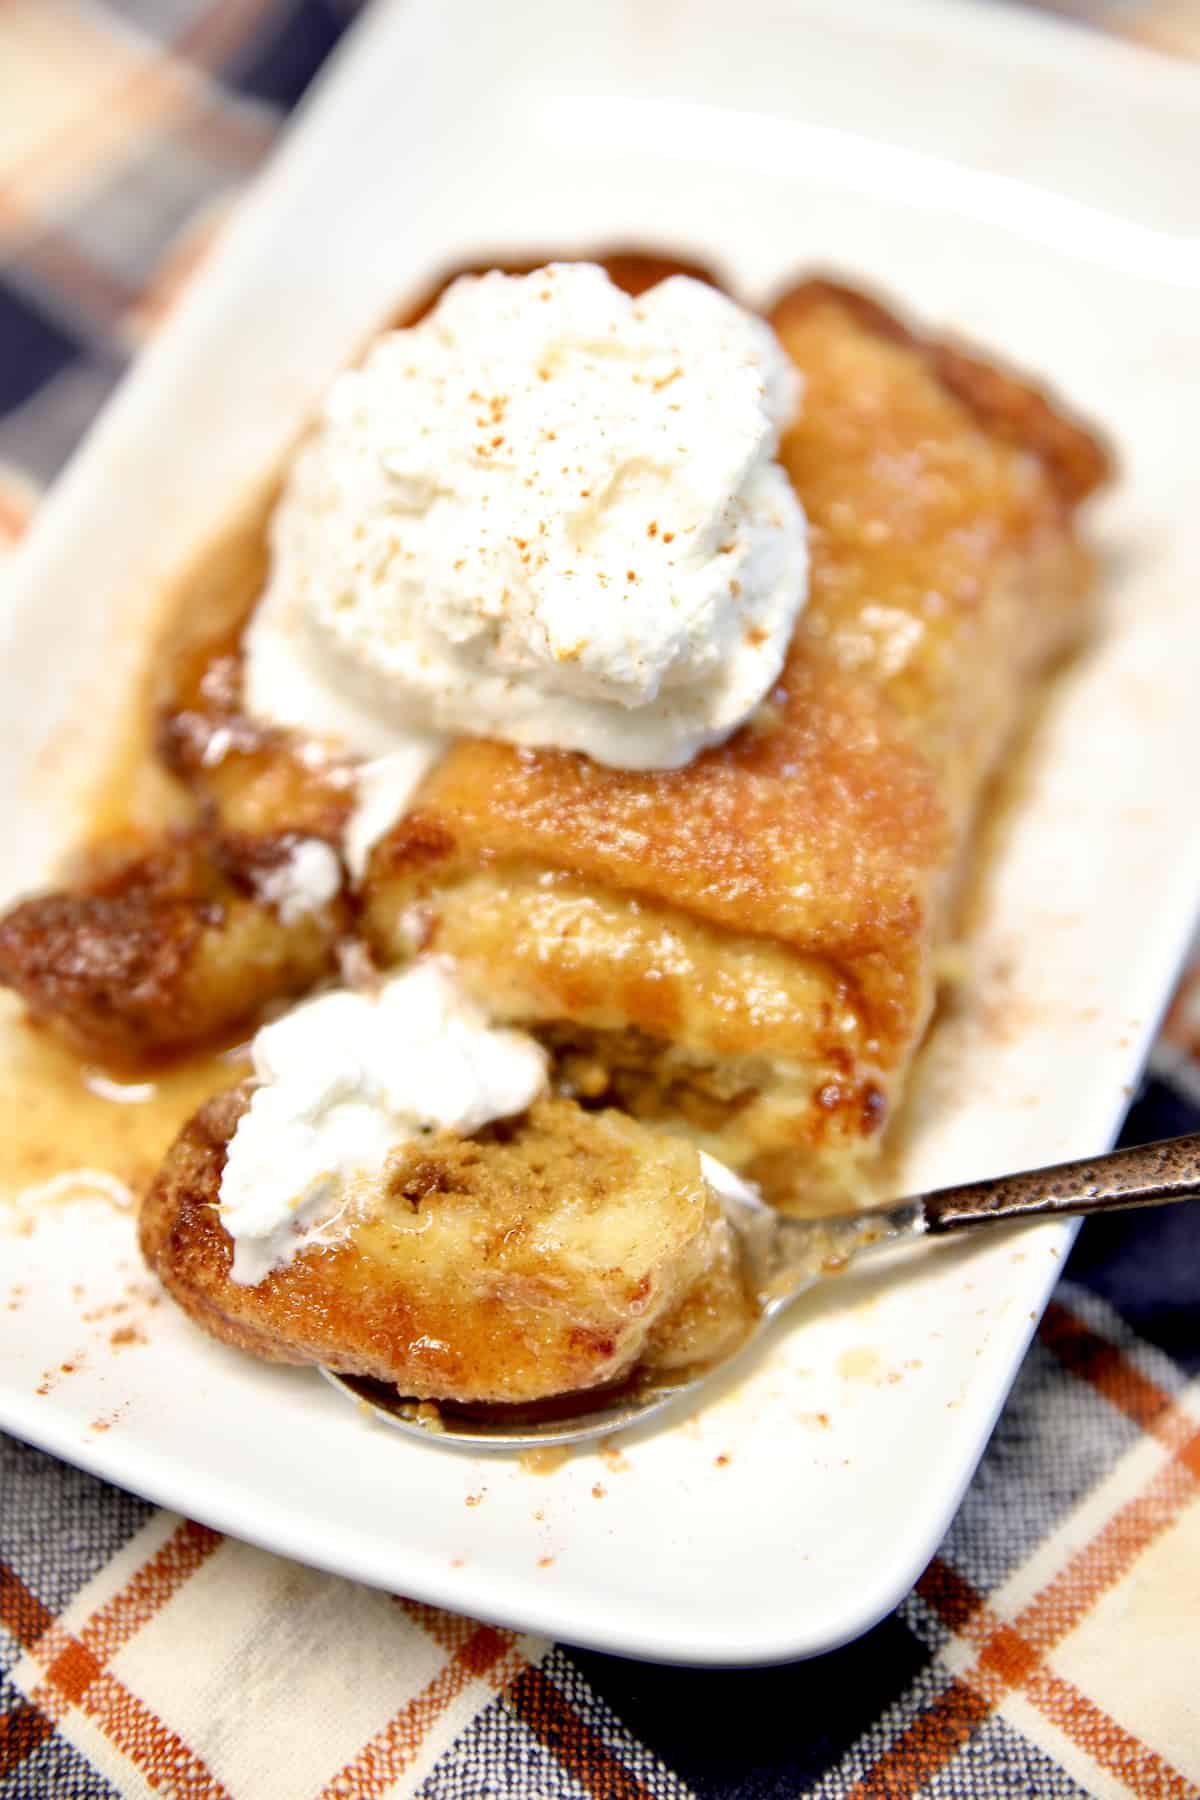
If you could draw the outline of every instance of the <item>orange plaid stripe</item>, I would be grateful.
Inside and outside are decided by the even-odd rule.
[[[506,1698],[513,1711],[554,1754],[570,1775],[596,1800],[652,1800],[650,1790],[618,1760],[551,1679],[541,1670],[527,1665],[507,1691]]]
[[[178,123],[176,128],[183,141],[220,160],[250,170],[257,166],[274,142],[277,129],[275,122],[266,117],[259,118],[216,104],[202,106]]]
[[[524,1666],[511,1632],[461,1619],[461,1640],[444,1666],[419,1694],[400,1708],[388,1722],[322,1790],[320,1800],[343,1800],[350,1794],[357,1800],[378,1800],[413,1761],[434,1722],[472,1680],[491,1676],[496,1686],[505,1686],[517,1668]]]
[[[53,1615],[25,1585],[7,1564],[0,1563],[0,1625],[23,1647],[30,1647],[54,1625]],[[0,1717],[0,1780],[6,1779],[45,1739],[53,1730],[53,1721],[37,1707],[26,1701],[12,1712]]]
[[[14,545],[22,535],[32,515],[34,504],[34,492],[27,482],[0,468],[0,554],[8,546]]]
[[[939,1697],[882,1753],[867,1776],[851,1790],[852,1800],[891,1800],[914,1794],[946,1765],[1011,1691],[1020,1690],[1042,1713],[1141,1800],[1196,1800],[1196,1785],[1107,1715],[1074,1685],[1046,1667],[1045,1657],[1195,1497],[1200,1480],[1200,1430],[1164,1391],[1135,1368],[1114,1345],[1096,1335],[1058,1303],[1050,1303],[1039,1336],[1070,1372],[1085,1380],[1172,1453],[1169,1461],[1075,1554],[1010,1623],[999,1618],[971,1582],[938,1557],[917,1583],[917,1591],[955,1635],[965,1637],[975,1650],[975,1663],[964,1676],[953,1679]]]
[[[178,305],[216,245],[228,215],[228,207],[222,204],[194,219],[168,250],[150,280],[143,288],[124,323],[129,335],[136,341],[146,339],[161,327]]]
[[[22,262],[25,269],[37,282],[71,296],[74,303],[82,307],[93,321],[112,328],[132,306],[138,297],[138,290],[83,251],[67,237],[48,228],[39,228],[36,238],[22,248]],[[0,192],[0,207],[4,198]]]
[[[103,1663],[107,1663],[138,1629],[148,1622],[223,1542],[221,1534],[186,1520],[159,1549],[133,1576],[122,1589],[91,1617],[80,1632],[80,1642]]]
[[[1119,29],[1124,36],[1144,46],[1179,56],[1200,57],[1200,9],[1194,0],[1151,0],[1136,11]]]
[[[168,1772],[193,1800],[232,1800],[204,1763],[149,1707],[112,1674],[106,1665],[134,1632],[151,1619],[223,1541],[220,1534],[185,1520],[158,1553],[142,1566],[120,1592],[88,1620],[77,1636],[63,1630],[40,1600],[8,1565],[0,1565],[0,1621],[21,1647],[44,1667],[44,1677],[23,1706],[0,1723],[0,1776],[12,1773],[74,1706],[85,1712],[152,1785],[161,1785]]]
[[[399,1596],[396,1601],[407,1617],[446,1652],[448,1661],[418,1695],[406,1702],[321,1790],[320,1800],[377,1800],[410,1768],[435,1721],[472,1680],[482,1679],[503,1696],[510,1709],[559,1760],[567,1772],[597,1800],[651,1800],[649,1789],[626,1767],[595,1732],[554,1681],[522,1656],[514,1633]]]
[[[54,1730],[53,1722],[29,1703],[24,1701],[14,1710],[0,1717],[0,1782],[3,1782],[31,1756]]]
[[[196,70],[212,69],[249,37],[269,10],[273,0],[217,0],[168,46],[150,48],[122,78],[96,94],[95,104],[41,141],[34,150],[11,167],[0,189],[0,227],[14,233],[35,232],[37,198],[52,194],[100,155],[113,156],[157,129],[204,116],[206,132],[217,132],[221,142],[235,146],[238,154],[255,153],[255,145],[245,146],[238,125],[230,126],[227,112],[218,124],[214,104],[205,101],[197,88]],[[79,38],[78,55],[87,56],[87,40],[98,28],[81,10],[72,15],[72,33]]]
[[[494,1663],[490,1677],[514,1713],[562,1764],[566,1771],[597,1800],[651,1800],[650,1791],[613,1753],[549,1676],[517,1655],[512,1634],[502,1633],[507,1642],[509,1656]],[[471,1620],[420,1603],[402,1600],[404,1611],[444,1648],[458,1656],[475,1628]]]

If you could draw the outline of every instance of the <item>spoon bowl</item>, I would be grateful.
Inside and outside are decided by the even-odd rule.
[[[944,1189],[870,1209],[815,1219],[794,1219],[777,1214],[742,1183],[721,1182],[718,1189],[722,1208],[737,1237],[759,1309],[755,1327],[730,1356],[668,1379],[636,1374],[621,1383],[526,1405],[474,1407],[409,1399],[385,1383],[321,1368],[320,1372],[343,1395],[393,1429],[443,1447],[520,1453],[593,1441],[644,1423],[701,1390],[755,1342],[772,1319],[817,1284],[880,1252],[924,1238],[1041,1219],[1058,1218],[1182,1201],[1200,1196],[1200,1133],[1079,1161]]]

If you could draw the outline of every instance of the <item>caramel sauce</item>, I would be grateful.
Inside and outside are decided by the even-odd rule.
[[[148,699],[139,687],[131,714],[115,748],[110,766],[95,791],[89,795],[89,832],[84,844],[74,851],[75,856],[95,845],[121,840],[141,842],[162,831],[194,821],[195,802],[159,763],[152,746],[153,719]]]
[[[182,599],[186,597],[186,582],[170,587],[163,598],[159,620],[148,634],[145,659],[139,676],[132,682],[100,770],[92,781],[82,783],[80,810],[88,825],[85,833],[65,847],[61,872],[66,877],[99,847],[112,844],[136,846],[161,833],[194,822],[197,810],[193,798],[162,764],[154,748],[157,722],[153,691],[159,647],[174,619]]]
[[[116,1200],[122,1188],[141,1200],[166,1150],[186,1120],[206,1099],[249,1072],[246,1058],[226,1048],[208,1049],[148,1068],[101,1067],[31,1020],[14,996],[0,993],[0,1089],[5,1101],[3,1169],[0,1175],[0,1201],[20,1200],[23,1216],[88,1193]],[[66,879],[102,845],[136,844],[195,818],[194,802],[160,765],[154,750],[155,719],[151,691],[157,634],[151,633],[145,670],[133,687],[105,766],[86,790],[87,837],[65,849],[61,868]],[[167,593],[163,616],[173,613],[174,591]],[[65,1179],[78,1171],[78,1183]]]
[[[74,1196],[76,1187],[58,1179],[80,1170],[78,1192],[105,1193],[102,1183],[88,1183],[84,1171],[100,1171],[141,1198],[176,1132],[204,1100],[246,1074],[247,1065],[231,1052],[206,1052],[151,1070],[114,1072],[86,1063],[75,1051],[25,1019],[19,1004],[6,998],[0,1016],[0,1087],[5,1099],[3,1199],[23,1198],[52,1205]]]
[[[573,1449],[568,1445],[552,1445],[522,1453],[518,1460],[518,1465],[523,1473],[543,1476],[552,1474],[572,1459]]]

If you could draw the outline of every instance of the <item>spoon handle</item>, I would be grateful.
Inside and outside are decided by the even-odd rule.
[[[933,1192],[922,1199],[925,1229],[931,1235],[1013,1220],[1072,1216],[1161,1204],[1200,1196],[1200,1134],[1193,1134],[1047,1168],[985,1180]]]

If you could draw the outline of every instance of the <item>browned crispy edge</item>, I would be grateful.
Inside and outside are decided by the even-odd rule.
[[[1115,461],[1111,448],[1090,428],[1073,418],[1059,399],[1026,378],[996,364],[967,345],[917,332],[872,294],[824,275],[813,275],[781,293],[765,313],[770,323],[783,324],[822,304],[836,303],[866,329],[918,353],[949,392],[966,405],[985,429],[1003,441],[1020,447],[1038,457],[1063,504],[1070,510],[1112,477]]]
[[[291,1349],[285,1338],[224,1306],[227,1249],[217,1254],[213,1247],[226,1241],[213,1213],[212,1196],[219,1185],[231,1137],[250,1100],[250,1089],[244,1084],[220,1092],[198,1109],[181,1131],[139,1212],[139,1244],[144,1260],[183,1310],[210,1335],[236,1348],[274,1362],[305,1363],[313,1360],[304,1347]]]
[[[259,894],[258,883],[291,855],[296,835],[286,832],[259,837],[202,826],[173,832],[131,855],[126,847],[98,848],[80,859],[74,888],[32,896],[0,915],[0,980],[20,994],[28,1007],[86,1055],[133,1066],[227,1037],[256,1020],[266,1005],[305,991],[333,971],[338,940],[350,929],[354,912],[344,892],[317,910],[285,925],[274,907]]]

